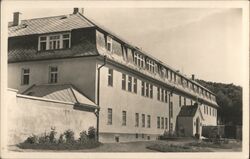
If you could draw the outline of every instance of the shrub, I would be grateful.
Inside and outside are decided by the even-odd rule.
[[[65,143],[64,134],[60,134],[58,141],[59,144],[64,143]]]
[[[51,128],[51,130],[49,134],[49,142],[52,143],[56,143],[56,139],[55,136],[57,132],[56,133],[55,128]]]
[[[80,134],[79,141],[80,143],[84,143],[88,140],[88,136],[86,131],[81,131]]]
[[[35,135],[31,135],[33,136],[29,136],[24,142],[25,143],[33,144],[38,143],[38,137]]]
[[[50,142],[49,135],[46,134],[46,131],[43,135],[38,138],[38,143],[49,143]]]
[[[75,141],[74,136],[74,132],[71,130],[69,129],[65,131],[64,134],[66,141],[66,143],[74,143]]]
[[[91,139],[95,139],[96,131],[97,130],[93,127],[89,127],[88,132],[88,138]]]

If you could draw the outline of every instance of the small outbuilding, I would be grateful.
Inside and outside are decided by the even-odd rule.
[[[185,137],[191,136],[195,136],[200,137],[202,129],[202,121],[204,121],[204,119],[202,113],[200,109],[200,105],[197,103],[193,104],[195,105],[183,106],[182,107],[177,117],[177,131],[180,136],[187,136]]]

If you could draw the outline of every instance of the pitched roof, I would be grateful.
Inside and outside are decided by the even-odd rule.
[[[9,23],[9,27],[8,32],[9,37],[19,36],[37,34],[51,33],[54,32],[70,31],[73,29],[92,27],[94,26],[94,25],[88,21],[82,16],[79,14],[68,14],[70,15],[65,15],[49,17],[40,18],[23,20],[21,21],[20,25],[16,26],[11,26],[11,23]]]
[[[196,114],[198,107],[199,107],[197,103],[196,104],[187,106],[182,106],[182,107],[178,115],[178,116],[185,117],[192,117]]]
[[[78,104],[82,104],[82,105],[94,108],[95,108],[99,107],[93,102],[89,99],[83,94],[77,90],[76,89],[73,85],[69,84],[43,84],[41,85],[34,85],[29,88],[23,92],[21,94],[33,96],[37,97],[41,97],[49,99],[57,100],[66,102],[70,102]]]

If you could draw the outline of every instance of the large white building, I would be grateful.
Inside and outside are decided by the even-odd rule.
[[[97,25],[78,12],[78,8],[75,8],[73,14],[51,17],[23,20],[19,23],[19,13],[14,13],[14,20],[9,25],[8,54],[8,87],[16,89],[21,93],[26,95],[50,98],[53,99],[58,97],[51,95],[53,91],[52,87],[56,85],[70,84],[100,108],[97,114],[97,127],[99,131],[99,140],[102,142],[115,142],[143,140],[150,140],[155,139],[165,131],[171,132],[188,136],[192,136],[196,134],[201,134],[202,126],[207,125],[217,125],[217,106],[215,94],[195,81],[194,78],[189,78],[147,53],[123,40],[109,31]],[[43,88],[48,93],[41,95],[39,88]]]

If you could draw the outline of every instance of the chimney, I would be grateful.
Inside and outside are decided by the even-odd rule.
[[[73,14],[77,14],[79,12],[79,8],[75,8],[74,7]]]
[[[192,74],[192,80],[195,80],[195,76],[196,75]]]
[[[13,26],[16,26],[20,24],[20,14],[22,13],[18,12],[14,12],[13,15]]]

